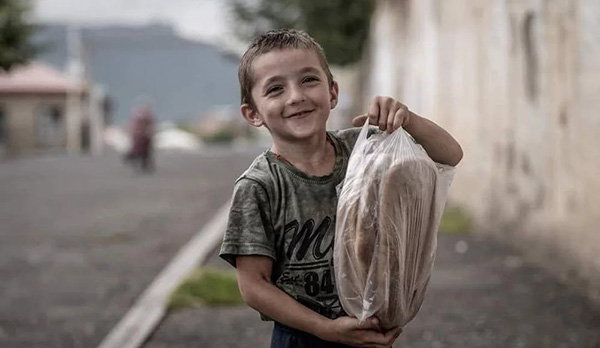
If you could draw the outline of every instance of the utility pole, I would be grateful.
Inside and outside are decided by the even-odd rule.
[[[66,68],[67,74],[74,84],[74,88],[67,90],[66,117],[67,145],[67,151],[72,154],[79,154],[81,151],[81,134],[83,114],[83,97],[85,85],[85,68],[83,62],[83,47],[80,27],[76,25],[68,26],[67,33],[67,41],[68,59]]]

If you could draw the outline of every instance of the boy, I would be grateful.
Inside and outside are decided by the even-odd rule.
[[[345,315],[337,295],[332,261],[337,201],[336,186],[343,181],[349,157],[360,128],[327,133],[325,126],[329,113],[338,103],[338,86],[331,73],[321,47],[308,35],[299,31],[284,29],[268,32],[256,38],[241,59],[239,70],[242,100],[241,113],[245,120],[255,127],[266,126],[272,138],[272,147],[256,158],[247,171],[236,181],[228,225],[219,256],[236,267],[241,294],[245,302],[261,313],[262,318],[275,321],[271,347],[389,347],[401,332],[400,327],[381,333],[376,317],[362,323]],[[355,126],[362,125],[367,119],[381,130],[390,132],[402,126],[424,147],[433,161],[455,166],[463,156],[460,146],[449,134],[433,123],[412,113],[400,102],[388,97],[375,97],[367,113],[352,120]]]

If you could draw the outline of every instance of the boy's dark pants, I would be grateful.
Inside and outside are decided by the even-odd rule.
[[[272,335],[271,348],[350,348],[350,346],[337,343],[328,342],[308,333],[291,328],[276,322],[275,321]]]

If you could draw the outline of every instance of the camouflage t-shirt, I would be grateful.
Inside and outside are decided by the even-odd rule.
[[[333,257],[336,212],[338,199],[336,187],[343,181],[351,152],[361,128],[353,128],[328,133],[336,152],[335,166],[332,173],[326,176],[313,176],[305,174],[286,162],[278,159],[272,152],[266,151],[257,157],[246,172],[236,181],[233,195],[228,224],[220,252],[220,256],[235,267],[235,256],[240,255],[261,255],[273,258],[272,281],[276,286],[307,307],[327,317],[334,319],[344,314],[337,293],[334,276]]]

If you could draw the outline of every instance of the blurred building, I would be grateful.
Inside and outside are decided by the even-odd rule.
[[[17,67],[9,73],[0,73],[0,151],[6,154],[31,153],[42,153],[50,151],[61,151],[80,152],[88,149],[97,152],[102,149],[101,134],[103,129],[101,98],[97,98],[98,91],[84,84],[75,82],[59,71],[40,63],[35,62],[28,65]]]
[[[540,256],[560,275],[575,274],[586,283],[591,295],[600,297],[600,235],[597,231],[600,220],[600,115],[600,1],[594,0],[378,0],[372,24],[370,46],[363,65],[361,96],[364,106],[374,94],[395,95],[414,111],[433,120],[451,132],[463,146],[465,157],[459,166],[452,190],[452,201],[469,208],[478,224],[478,229],[494,232]]]

